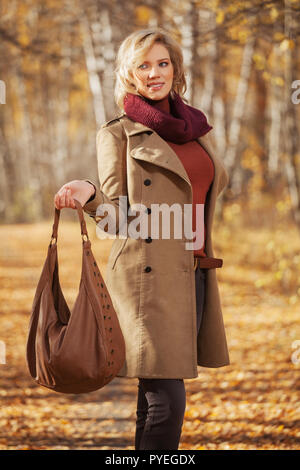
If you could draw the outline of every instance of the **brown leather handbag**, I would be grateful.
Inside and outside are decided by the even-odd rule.
[[[125,343],[118,319],[109,294],[92,252],[81,205],[78,200],[74,199],[80,222],[82,239],[82,268],[78,294],[71,313],[68,307],[60,286],[58,268],[57,245],[57,233],[60,211],[56,207],[52,233],[47,255],[37,287],[33,303],[28,333],[26,355],[28,367],[31,375],[38,384],[51,389],[57,392],[78,394],[94,391],[101,388],[112,380],[124,364],[125,358]]]

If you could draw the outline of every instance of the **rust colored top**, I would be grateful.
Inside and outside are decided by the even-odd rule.
[[[204,148],[199,143],[196,139],[183,144],[176,144],[167,140],[166,141],[168,144],[174,151],[180,159],[192,184],[193,197],[192,218],[192,229],[196,234],[196,204],[205,204],[207,193],[214,179],[214,166],[213,162]],[[204,205],[203,207],[203,211],[199,210],[197,217],[198,222],[197,233],[197,237],[200,238],[202,229],[204,234],[204,241],[202,246],[198,249],[194,249],[194,253],[198,256],[205,257],[207,256],[204,249],[205,245],[205,237],[206,235],[204,219]],[[152,105],[166,112],[170,113],[170,107],[168,97],[168,95],[161,100],[152,101]],[[195,242],[195,235],[193,239]]]

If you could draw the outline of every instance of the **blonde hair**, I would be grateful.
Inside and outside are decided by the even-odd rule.
[[[180,46],[172,36],[161,28],[156,27],[135,31],[125,38],[121,44],[118,51],[116,61],[116,67],[114,71],[116,76],[116,82],[114,92],[115,101],[119,108],[124,112],[123,100],[127,92],[141,96],[137,91],[133,83],[134,77],[132,72],[137,66],[141,64],[146,54],[150,50],[154,43],[160,43],[166,47],[170,56],[174,71],[173,83],[170,93],[172,98],[174,98],[173,89],[184,99],[182,95],[184,94],[187,88],[185,76],[185,72],[182,52]]]

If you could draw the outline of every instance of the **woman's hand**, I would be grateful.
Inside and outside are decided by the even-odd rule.
[[[82,206],[84,206],[88,199],[94,194],[95,190],[94,186],[86,181],[80,180],[74,180],[65,184],[64,184],[54,196],[54,204],[56,208],[60,210],[65,207],[70,208],[76,209],[74,198],[79,201]]]

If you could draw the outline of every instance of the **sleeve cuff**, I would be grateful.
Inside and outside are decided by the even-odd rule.
[[[92,217],[96,217],[96,211],[98,206],[103,203],[103,199],[101,193],[98,189],[95,183],[87,179],[83,180],[93,185],[95,189],[95,193],[90,197],[88,201],[84,204],[83,209],[86,213]]]

